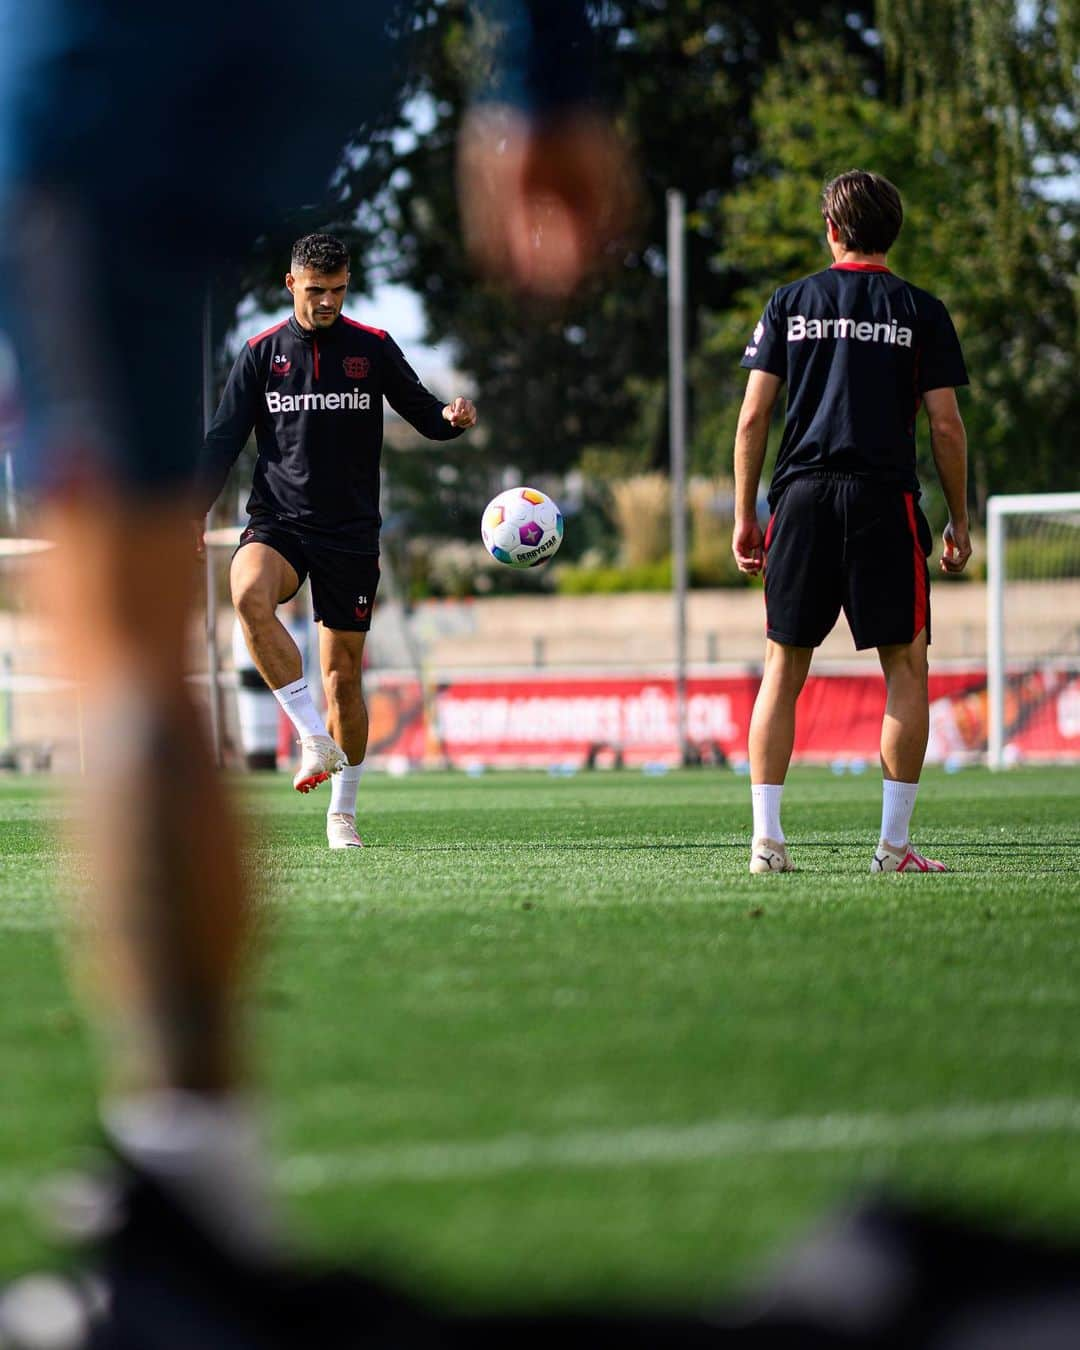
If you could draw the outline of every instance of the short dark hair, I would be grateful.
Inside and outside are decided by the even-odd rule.
[[[331,235],[319,233],[313,233],[302,237],[293,244],[291,255],[291,270],[295,271],[302,268],[325,274],[331,274],[349,266],[348,250],[342,241]]]
[[[839,175],[827,184],[822,195],[822,215],[836,227],[842,244],[850,251],[871,254],[886,253],[896,240],[903,222],[903,209],[899,191],[890,181],[877,174],[860,170],[852,170]]]

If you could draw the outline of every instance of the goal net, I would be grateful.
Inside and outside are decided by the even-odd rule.
[[[991,497],[988,506],[988,596],[987,611],[988,761],[996,769],[1027,760],[1080,762],[1080,496],[1079,492]]]

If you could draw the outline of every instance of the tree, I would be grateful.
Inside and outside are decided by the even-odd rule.
[[[954,150],[962,145],[973,120],[981,121],[992,156],[992,186],[1004,243],[1011,243],[1008,226],[1021,224],[1015,208],[1026,186],[1074,171],[1077,124],[1074,100],[1080,75],[1080,10],[1074,0],[944,0],[929,6],[919,0],[877,0],[880,26],[898,103],[912,111],[925,149],[944,144]]]
[[[709,368],[723,364],[699,423],[696,442],[701,459],[729,448],[741,378],[731,372],[771,289],[827,263],[817,201],[824,180],[849,167],[873,168],[896,181],[905,199],[906,224],[890,259],[898,271],[945,298],[956,320],[972,376],[972,394],[963,401],[971,442],[975,498],[980,511],[990,491],[1055,489],[1080,483],[1069,436],[1080,410],[1075,370],[1077,235],[1075,207],[1039,193],[1020,176],[1008,205],[1009,227],[1005,229],[994,177],[985,170],[997,152],[998,123],[981,108],[953,109],[954,133],[928,144],[919,108],[866,94],[866,72],[857,58],[803,34],[770,75],[755,108],[762,157],[759,172],[722,204],[725,241],[718,263],[746,278],[734,307],[713,317],[707,345]],[[923,470],[930,470],[927,446],[922,446]]]
[[[530,476],[581,464],[623,472],[667,465],[664,189],[680,186],[689,200],[688,270],[694,467],[713,472],[727,465],[742,381],[736,359],[771,287],[825,262],[815,199],[826,178],[853,165],[878,168],[900,183],[909,219],[895,256],[899,268],[949,301],[955,311],[977,386],[967,406],[978,500],[1005,487],[1054,487],[1077,481],[1068,448],[1078,408],[1073,368],[1077,322],[1077,203],[1062,188],[1075,144],[1077,9],[1074,0],[939,0],[763,1],[752,7],[735,0],[597,0],[592,6],[598,44],[610,59],[619,118],[641,161],[644,207],[636,236],[610,254],[608,270],[565,310],[522,304],[473,278],[462,252],[454,178],[454,148],[460,119],[487,47],[470,28],[465,0],[403,0],[402,22],[412,30],[411,61],[397,102],[348,149],[331,209],[292,221],[242,279],[243,289],[280,288],[280,243],[303,228],[334,228],[352,239],[360,288],[373,277],[407,284],[423,297],[430,341],[450,342],[459,368],[475,380],[485,438],[440,451],[439,466],[425,456],[390,464],[398,484],[397,507],[445,534],[473,528],[476,503],[507,464]]]
[[[466,266],[460,245],[453,175],[453,145],[467,90],[470,41],[461,3],[433,6],[415,86],[425,115],[425,133],[397,160],[381,215],[394,245],[388,256],[389,275],[421,292],[432,340],[451,340],[460,366],[476,379],[492,464],[514,463],[527,472],[567,469],[590,447],[610,448],[644,466],[666,462],[666,419],[661,391],[666,369],[664,227],[664,189],[674,184],[684,189],[690,205],[689,282],[693,303],[691,345],[699,337],[698,315],[730,303],[735,279],[711,265],[716,251],[717,201],[745,170],[754,149],[753,96],[795,22],[809,14],[853,50],[862,48],[870,5],[809,3],[805,0],[766,0],[754,7],[717,0],[687,0],[676,6],[652,0],[595,5],[598,43],[610,54],[624,129],[639,152],[644,182],[644,209],[636,238],[610,258],[608,270],[565,311],[521,304],[497,290],[477,285]],[[352,184],[346,180],[347,202],[358,201]]]

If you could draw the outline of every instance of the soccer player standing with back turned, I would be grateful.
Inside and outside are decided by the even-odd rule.
[[[286,284],[293,298],[293,316],[248,340],[236,360],[206,440],[200,473],[203,509],[212,505],[253,428],[258,445],[249,516],[229,572],[232,596],[253,661],[300,737],[301,762],[293,784],[303,794],[333,776],[326,833],[330,849],[360,848],[355,819],[357,790],[368,737],[368,716],[361,689],[362,657],[378,584],[380,459],[383,436],[383,398],[422,434],[434,440],[452,440],[477,422],[474,404],[461,396],[445,405],[422,385],[389,333],[351,320],[342,313],[351,270],[344,243],[327,234],[310,234],[294,242]],[[309,574],[327,708],[325,724],[310,695],[297,645],[276,616],[276,607],[293,597]]]
[[[880,746],[883,786],[882,824],[871,872],[945,872],[944,864],[923,857],[911,844],[910,825],[928,737],[929,556],[933,539],[918,502],[915,423],[920,404],[926,404],[935,463],[949,512],[940,564],[943,572],[961,573],[971,554],[966,505],[966,438],[954,388],[969,383],[959,342],[944,304],[892,273],[885,260],[904,219],[898,190],[873,172],[850,171],[828,183],[821,201],[833,266],[778,290],[770,300],[741,361],[750,373],[736,434],[734,556],[742,573],[764,573],[767,626],[765,669],[750,723],[749,744],[753,806],[751,873],[793,870],[780,820],[783,787],[794,743],[795,708],[814,654],[844,609],[858,650],[876,647],[888,690]],[[773,406],[785,379],[788,385],[786,423],[769,492],[771,517],[764,537],[757,520],[756,500]]]

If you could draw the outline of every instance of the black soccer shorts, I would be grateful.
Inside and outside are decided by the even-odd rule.
[[[818,472],[795,478],[783,490],[766,532],[764,573],[768,637],[781,644],[816,647],[827,637],[843,608],[857,649],[909,643],[925,628],[930,639],[929,571],[926,560],[932,547],[931,531],[914,493],[856,476]]]
[[[370,630],[372,613],[380,577],[378,554],[349,552],[326,545],[301,532],[284,526],[277,522],[253,518],[242,533],[237,552],[246,545],[257,542],[272,548],[286,560],[297,574],[299,587],[310,576],[314,619],[328,628],[336,631],[365,632]]]

